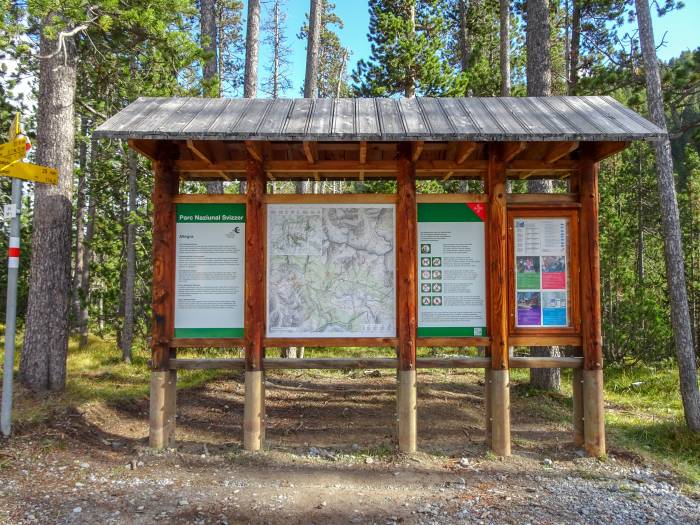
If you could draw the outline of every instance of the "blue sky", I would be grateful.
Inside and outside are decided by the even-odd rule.
[[[700,22],[700,0],[686,0],[686,7],[658,19],[653,8],[655,37],[658,45],[664,36],[665,45],[658,50],[659,57],[665,60],[678,55],[684,50],[700,48],[700,32],[697,27]],[[342,43],[351,50],[352,54],[347,69],[350,73],[359,59],[369,57],[370,47],[367,37],[369,18],[366,0],[335,0],[336,12],[345,23],[344,29],[339,32]],[[285,96],[300,96],[303,85],[306,53],[306,42],[297,38],[297,34],[304,21],[309,8],[309,0],[287,0],[287,30],[288,42],[291,48],[290,67],[292,88]],[[266,49],[261,49],[261,66],[259,74],[261,81],[265,74],[263,65],[269,56]],[[267,16],[267,7],[262,0],[262,19]],[[634,32],[637,26],[633,24],[627,29]]]

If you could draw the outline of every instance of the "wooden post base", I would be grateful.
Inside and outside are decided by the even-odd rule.
[[[416,370],[399,370],[398,395],[398,446],[400,452],[409,453],[415,453],[417,449],[417,393]]]
[[[257,451],[262,448],[263,440],[263,416],[264,406],[263,375],[262,371],[245,371],[245,378],[244,419],[243,429],[244,433],[243,439],[244,449],[248,451]]]
[[[156,449],[172,448],[174,446],[176,403],[176,370],[168,371],[152,371],[151,376],[150,400],[149,435],[149,446]]]
[[[583,370],[583,403],[584,425],[584,448],[588,455],[595,457],[600,457],[606,455],[604,411],[603,388],[603,371],[599,369],[597,370]]]
[[[509,372],[506,368],[505,370],[491,370],[490,408],[491,412],[491,448],[494,454],[501,456],[511,456],[510,425],[510,406],[509,383]]]
[[[485,416],[485,441],[487,445],[491,443],[492,429],[491,397],[491,385],[492,381],[491,376],[491,368],[485,368],[484,381],[484,394]]]
[[[576,447],[584,447],[584,425],[583,402],[583,372],[581,368],[573,369],[572,384],[573,425],[573,442]]]

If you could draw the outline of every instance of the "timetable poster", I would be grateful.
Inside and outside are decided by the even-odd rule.
[[[568,218],[516,218],[514,231],[516,282],[516,327],[564,327],[569,325],[567,277]]]

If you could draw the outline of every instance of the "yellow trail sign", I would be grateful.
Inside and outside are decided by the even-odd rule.
[[[4,167],[0,167],[0,176],[5,176],[54,185],[58,183],[58,170],[52,168],[21,162],[16,162]]]
[[[26,150],[27,138],[23,136],[11,141],[0,145],[0,168],[15,161],[23,159],[26,155]]]

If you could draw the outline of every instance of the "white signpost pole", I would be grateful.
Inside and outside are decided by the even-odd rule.
[[[9,437],[11,430],[14,363],[16,322],[17,290],[19,267],[20,243],[20,217],[22,186],[22,179],[12,178],[12,203],[6,207],[9,213],[5,213],[5,218],[11,217],[8,250],[8,268],[6,314],[4,353],[4,363],[2,397],[0,420],[0,428],[4,437]]]

